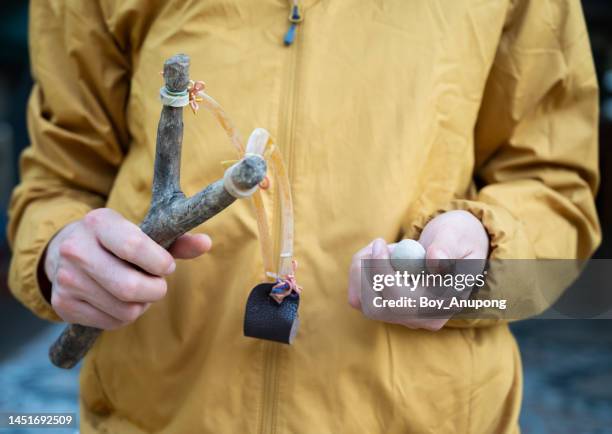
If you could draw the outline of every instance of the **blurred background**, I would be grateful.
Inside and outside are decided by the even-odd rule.
[[[12,188],[18,181],[18,155],[28,143],[24,114],[31,83],[29,72],[27,37],[27,1],[3,0],[0,12],[0,171],[0,411],[59,411],[78,411],[78,370],[64,371],[52,367],[47,358],[47,346],[58,334],[60,326],[40,321],[11,298],[6,282],[10,254],[5,237],[6,211]],[[612,320],[531,320],[515,323],[511,326],[522,350],[525,384],[521,425],[524,433],[612,433]],[[588,26],[601,89],[600,151],[602,180],[598,198],[598,206],[604,234],[604,242],[596,254],[597,258],[612,258],[612,0],[582,0]],[[15,431],[24,434],[28,430]]]

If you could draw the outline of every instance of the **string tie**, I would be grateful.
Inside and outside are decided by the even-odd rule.
[[[297,283],[295,275],[297,267],[297,261],[292,259],[292,273],[288,274],[281,278],[277,278],[277,282],[275,286],[274,285],[269,295],[279,304],[281,304],[285,297],[293,294],[300,295],[302,291],[302,287],[300,287]]]
[[[198,111],[199,107],[198,103],[203,101],[202,97],[199,94],[204,91],[206,86],[203,81],[198,81],[190,80],[188,90],[189,100],[189,104],[194,114]]]

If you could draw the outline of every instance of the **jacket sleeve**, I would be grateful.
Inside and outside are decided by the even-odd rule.
[[[598,186],[598,89],[588,37],[579,0],[528,1],[518,0],[512,2],[487,81],[474,134],[475,148],[475,180],[478,187],[470,198],[454,200],[440,207],[438,213],[454,209],[467,210],[479,218],[490,235],[490,259],[533,259],[538,258],[587,259],[600,243],[600,230],[593,197]],[[490,323],[483,320],[450,320],[449,325],[472,325]],[[416,236],[432,214],[413,224],[411,233]],[[522,292],[520,281],[515,281],[506,286],[512,291]],[[556,285],[557,298],[563,290],[563,285]],[[518,298],[526,295],[515,293]]]
[[[27,116],[31,144],[23,153],[20,160],[21,182],[14,190],[9,210],[8,238],[13,252],[9,275],[9,285],[16,298],[41,317],[54,320],[60,319],[43,296],[37,277],[38,266],[47,244],[57,231],[70,222],[79,219],[91,209],[103,206],[128,142],[128,135],[124,113],[129,89],[128,64],[108,31],[97,1],[32,1],[30,7],[30,52],[34,84],[28,105]]]

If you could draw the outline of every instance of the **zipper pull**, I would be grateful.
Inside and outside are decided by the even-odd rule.
[[[294,0],[293,4],[289,18],[290,25],[288,30],[284,38],[284,46],[290,46],[294,42],[296,33],[296,29],[298,24],[303,21],[303,16],[301,12],[298,0]]]

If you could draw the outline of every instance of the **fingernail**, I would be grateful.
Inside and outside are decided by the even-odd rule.
[[[176,268],[176,262],[173,261],[169,267],[166,272],[166,274],[170,274],[174,272]]]
[[[208,249],[209,251],[212,247],[213,242],[211,237],[206,234],[202,234],[205,240],[206,239],[208,243],[209,246]]]

